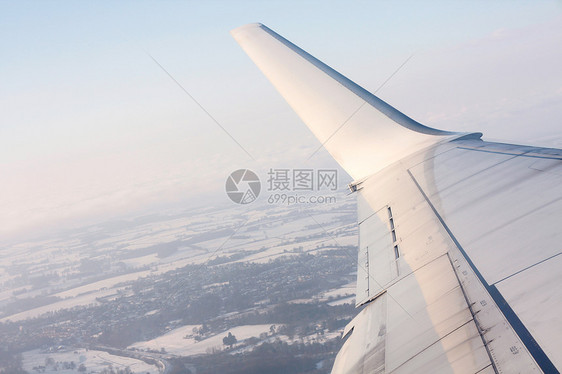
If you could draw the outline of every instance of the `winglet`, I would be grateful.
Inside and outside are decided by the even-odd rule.
[[[261,23],[244,25],[230,32],[235,39],[330,153],[355,180],[361,179],[417,151],[442,141],[451,140],[467,134],[439,130],[422,125],[399,111],[268,28]],[[478,132],[474,136],[482,136]]]

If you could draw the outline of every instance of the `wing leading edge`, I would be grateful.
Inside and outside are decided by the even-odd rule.
[[[561,336],[562,332],[561,250],[562,234],[558,228],[562,218],[562,151],[480,141],[480,133],[462,134],[432,129],[409,118],[261,24],[252,24],[233,30],[234,37],[333,156],[355,179],[358,202],[359,239],[357,291],[357,305],[363,308],[343,332],[347,338],[335,362],[333,373],[451,373],[558,372],[562,364]]]

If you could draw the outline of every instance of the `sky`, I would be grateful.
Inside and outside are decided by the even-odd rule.
[[[323,1],[95,1],[1,1],[0,6],[0,188],[0,238],[19,237],[175,207],[230,203],[223,189],[229,172],[245,167],[262,174],[272,167],[335,167],[335,163],[325,151],[309,156],[320,145],[231,37],[229,30],[251,22],[261,22],[372,92],[376,89],[411,55],[409,62],[378,92],[378,96],[423,124],[447,130],[483,132],[486,139],[547,146],[562,147],[562,1],[457,1],[453,2]],[[163,66],[206,111],[181,90],[150,56]],[[204,112],[210,113],[242,147],[244,151]]]

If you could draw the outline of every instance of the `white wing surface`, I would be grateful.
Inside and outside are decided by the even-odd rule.
[[[344,330],[346,340],[335,362],[333,373],[558,373],[562,365],[562,156],[562,150],[483,142],[480,133],[462,134],[433,129],[422,125],[401,113],[261,24],[252,24],[233,30],[234,37],[333,156],[356,180],[352,185],[358,200],[359,243],[356,305],[362,309]]]

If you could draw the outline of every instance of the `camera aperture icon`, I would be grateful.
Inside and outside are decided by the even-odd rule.
[[[228,196],[232,201],[238,204],[247,204],[256,200],[259,195],[261,188],[261,183],[257,175],[252,171],[248,169],[240,169],[231,173],[226,180],[225,188]]]

